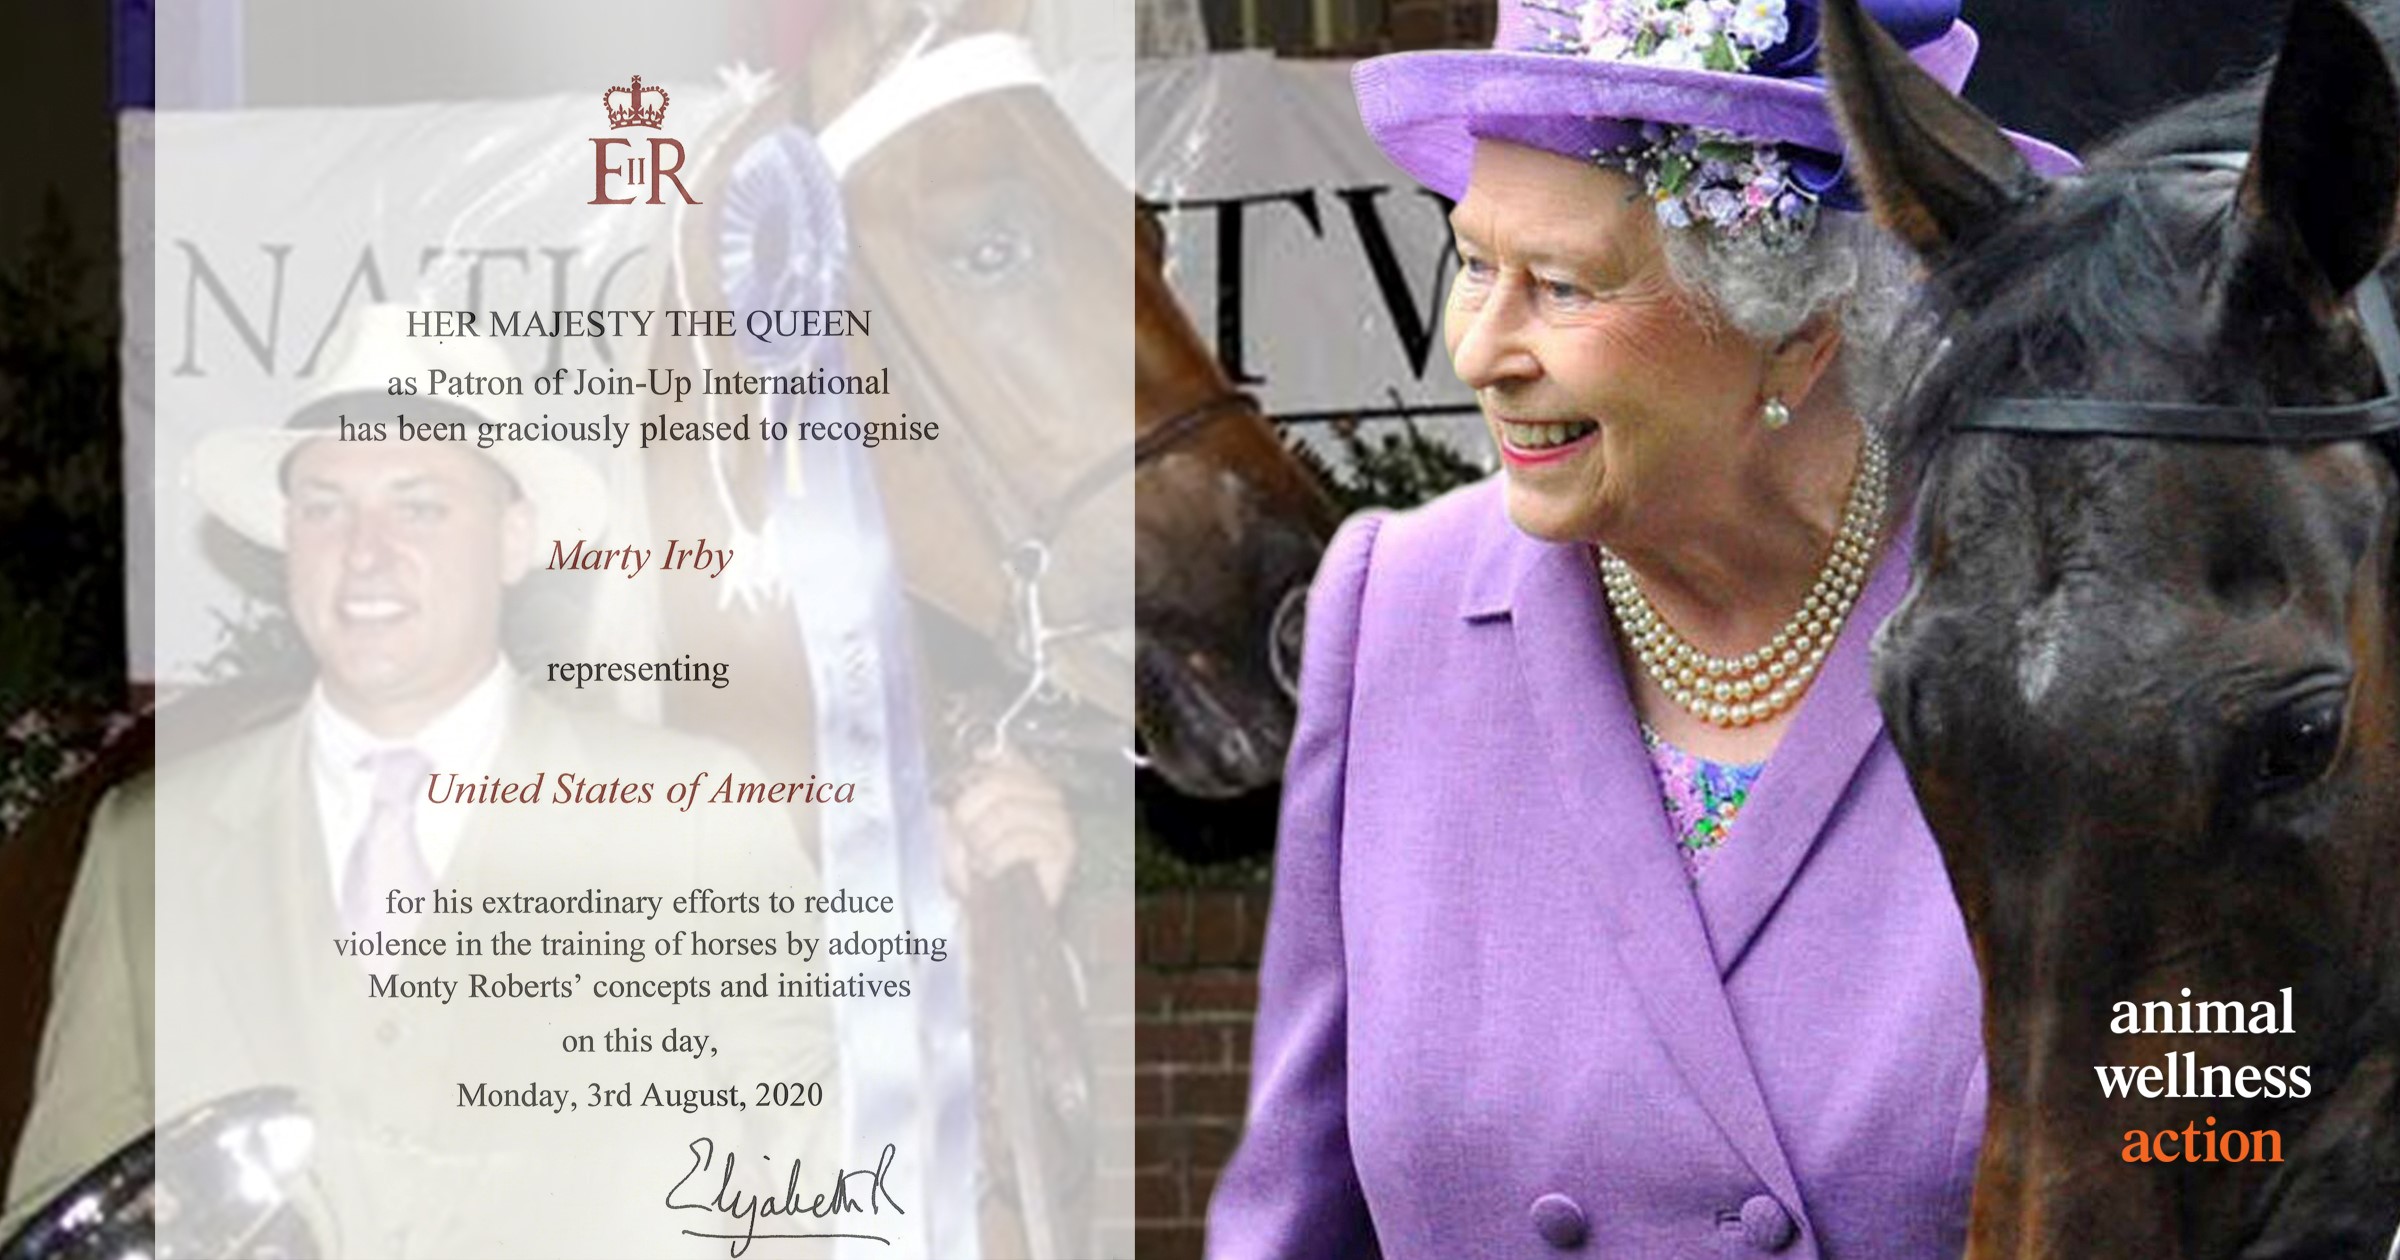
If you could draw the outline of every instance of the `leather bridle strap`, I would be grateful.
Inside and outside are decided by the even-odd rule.
[[[1212,397],[1137,434],[1128,446],[1119,446],[1113,454],[1090,465],[1042,508],[1034,536],[1046,541],[1089,501],[1111,486],[1188,441],[1220,419],[1246,413],[1259,413],[1258,399],[1244,391],[1230,391]]]
[[[2054,435],[2093,436],[2293,445],[2376,438],[2400,431],[2400,327],[2396,327],[2391,298],[2381,278],[2371,277],[2353,294],[2362,325],[2382,372],[2384,390],[2378,397],[2355,403],[2302,406],[2241,406],[2059,398],[1995,398],[1976,403],[1953,428],[1959,430]]]
[[[925,36],[899,63],[821,129],[817,144],[837,178],[846,180],[858,163],[884,143],[927,116],[983,93],[1019,88],[1044,88],[1047,84],[1028,40],[1006,32],[970,35],[928,48],[939,27],[929,25]]]
[[[2095,436],[2256,444],[2296,445],[2378,438],[2400,432],[2400,320],[2395,319],[2392,296],[2380,276],[2371,274],[2351,295],[2364,334],[2381,372],[2383,391],[2375,398],[2353,403],[2297,406],[2196,404],[2078,398],[1994,398],[1976,402],[1952,428],[1956,430],[2064,436]],[[2185,164],[2211,169],[2243,169],[2246,154],[2197,154],[2180,159]]]
[[[1260,409],[1256,397],[1244,391],[1228,391],[1216,395],[1157,424],[1137,435],[1133,450],[1133,463],[1137,468],[1152,461],[1188,440],[1217,420],[1242,412],[1258,413]]]

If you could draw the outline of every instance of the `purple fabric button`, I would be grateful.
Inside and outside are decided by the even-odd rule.
[[[1744,1238],[1751,1246],[1770,1252],[1779,1252],[1790,1246],[1797,1236],[1797,1225],[1787,1210],[1773,1196],[1762,1194],[1751,1197],[1743,1205],[1740,1213]]]
[[[1588,1221],[1582,1207],[1565,1194],[1549,1193],[1538,1197],[1531,1206],[1530,1216],[1536,1231],[1553,1247],[1563,1250],[1579,1248],[1588,1237]]]

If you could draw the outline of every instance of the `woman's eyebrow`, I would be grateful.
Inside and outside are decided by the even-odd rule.
[[[1597,253],[1562,247],[1561,243],[1519,240],[1511,243],[1503,252],[1512,260],[1525,265],[1562,269],[1580,274],[1614,270],[1617,262],[1616,251],[1605,244]],[[1492,248],[1487,239],[1462,219],[1463,204],[1450,213],[1447,220],[1455,240],[1486,249]]]

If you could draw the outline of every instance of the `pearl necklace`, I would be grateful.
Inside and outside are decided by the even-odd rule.
[[[1692,646],[1648,603],[1628,564],[1602,547],[1597,562],[1611,612],[1643,669],[1678,706],[1712,726],[1739,727],[1769,719],[1795,704],[1821,665],[1864,584],[1883,518],[1888,480],[1888,457],[1880,439],[1870,427],[1864,435],[1859,464],[1833,546],[1805,602],[1763,648],[1737,657],[1713,657]]]

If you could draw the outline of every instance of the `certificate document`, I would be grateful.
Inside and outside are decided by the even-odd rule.
[[[844,3],[728,6],[199,5],[186,39],[160,39],[157,100],[124,116],[127,406],[137,468],[133,654],[159,685],[159,767],[101,807],[69,913],[43,1082],[14,1182],[65,1185],[150,1129],[158,1254],[376,1257],[1075,1256],[1131,1254],[1132,198],[1054,90],[1094,5]]]

